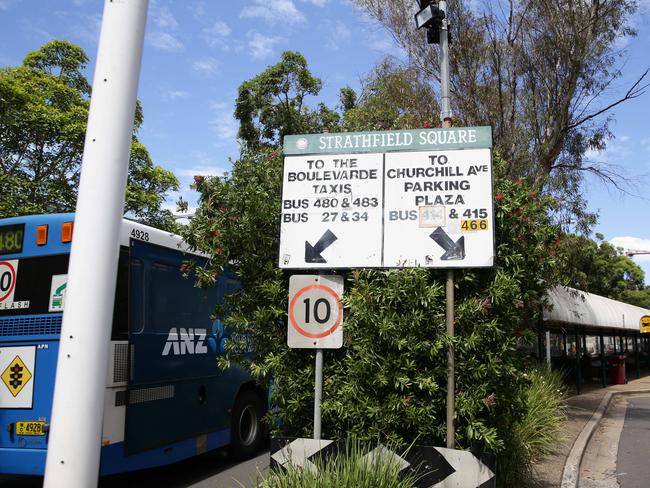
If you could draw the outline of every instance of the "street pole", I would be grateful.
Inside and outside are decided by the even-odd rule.
[[[440,55],[441,91],[441,119],[443,128],[450,128],[452,114],[450,106],[449,83],[449,56],[448,35],[447,2],[442,0],[439,3],[439,9],[445,13],[445,17],[442,21],[440,32]]]
[[[84,148],[69,267],[66,300],[58,356],[44,484],[45,488],[86,488],[97,485],[100,457],[103,414],[119,246],[130,148],[148,4],[148,0],[106,0],[104,10]]]
[[[447,428],[446,447],[452,450],[455,446],[455,424],[454,420],[455,412],[455,353],[453,345],[451,343],[448,348],[447,369],[447,403],[446,422]],[[455,334],[454,327],[454,270],[448,270],[446,284],[446,324],[447,334],[450,339],[453,339]]]
[[[441,85],[441,120],[443,128],[450,128],[452,115],[450,107],[449,82],[449,60],[448,37],[447,2],[442,0],[437,5],[445,14],[440,30],[440,63]],[[455,448],[455,356],[454,346],[450,344],[448,350],[447,368],[448,372],[447,385],[447,403],[446,422],[447,428],[446,447],[451,449]],[[450,268],[447,272],[446,287],[446,331],[449,338],[453,339],[455,335],[454,300],[454,270]]]
[[[315,388],[314,411],[314,439],[321,439],[321,407],[322,401],[323,379],[323,349],[316,349],[315,370]]]

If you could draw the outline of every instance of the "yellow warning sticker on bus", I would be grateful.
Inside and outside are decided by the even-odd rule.
[[[9,390],[11,394],[15,397],[18,395],[31,379],[32,375],[25,364],[19,356],[16,356],[10,363],[1,375],[2,380]]]

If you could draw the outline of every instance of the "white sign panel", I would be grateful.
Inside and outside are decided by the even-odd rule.
[[[342,328],[343,316],[343,308],[341,302],[343,291],[343,276],[295,275],[290,277],[289,288],[288,331],[287,340],[288,346],[292,348],[315,349],[337,349],[342,347],[343,341],[343,332]]]
[[[67,286],[67,274],[62,275],[53,275],[52,278],[49,299],[48,312],[62,312],[64,309]]]
[[[386,268],[419,267],[446,268],[489,267],[494,263],[494,232],[491,151],[491,129],[487,127],[442,129],[286,136],[284,143],[285,159],[283,185],[279,267],[289,269],[340,268]]]
[[[14,301],[14,297],[18,274],[18,270],[19,260],[0,260],[0,310],[8,310],[29,308],[29,301]]]
[[[23,346],[19,347],[0,347],[0,380],[0,408],[32,408],[36,350],[36,346]]]
[[[381,267],[383,158],[383,154],[344,154],[340,155],[295,156],[285,157],[283,185],[280,252],[280,268]]]
[[[9,303],[13,302],[14,295],[17,278],[18,260],[0,261],[0,304]]]
[[[492,266],[494,257],[491,157],[489,148],[460,150],[388,153],[385,162],[384,229],[384,267],[436,267],[443,268]]]

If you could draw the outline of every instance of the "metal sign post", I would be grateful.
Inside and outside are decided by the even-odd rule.
[[[443,128],[451,128],[451,115],[449,89],[449,62],[448,39],[448,23],[446,15],[447,10],[446,1],[439,1],[439,9],[445,13],[440,30],[440,42],[441,98],[442,104],[441,117]],[[448,352],[447,407],[446,423],[447,427],[446,446],[452,450],[455,446],[455,354],[454,347],[450,344]],[[446,326],[448,338],[453,339],[455,334],[454,311],[454,270],[450,268],[447,272],[446,293]]]
[[[314,423],[314,433],[313,435],[314,439],[321,439],[321,414],[323,375],[323,349],[316,349],[315,368],[315,378]]]

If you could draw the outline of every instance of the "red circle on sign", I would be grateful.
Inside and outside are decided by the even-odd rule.
[[[291,301],[289,309],[289,318],[292,325],[297,332],[303,336],[315,339],[319,339],[331,334],[340,325],[342,317],[342,305],[338,296],[332,289],[324,285],[310,285],[300,289],[295,295]],[[335,298],[338,308],[338,317],[334,324],[326,331],[318,334],[313,334],[305,330],[299,326],[294,316],[294,306],[299,297],[303,294],[313,289],[320,289],[331,295]]]
[[[2,296],[0,296],[0,302],[2,301],[10,295],[13,291],[15,286],[16,280],[16,272],[12,265],[7,261],[0,261],[0,266],[4,265],[9,268],[10,274],[11,272],[12,278],[11,285],[6,293]]]

